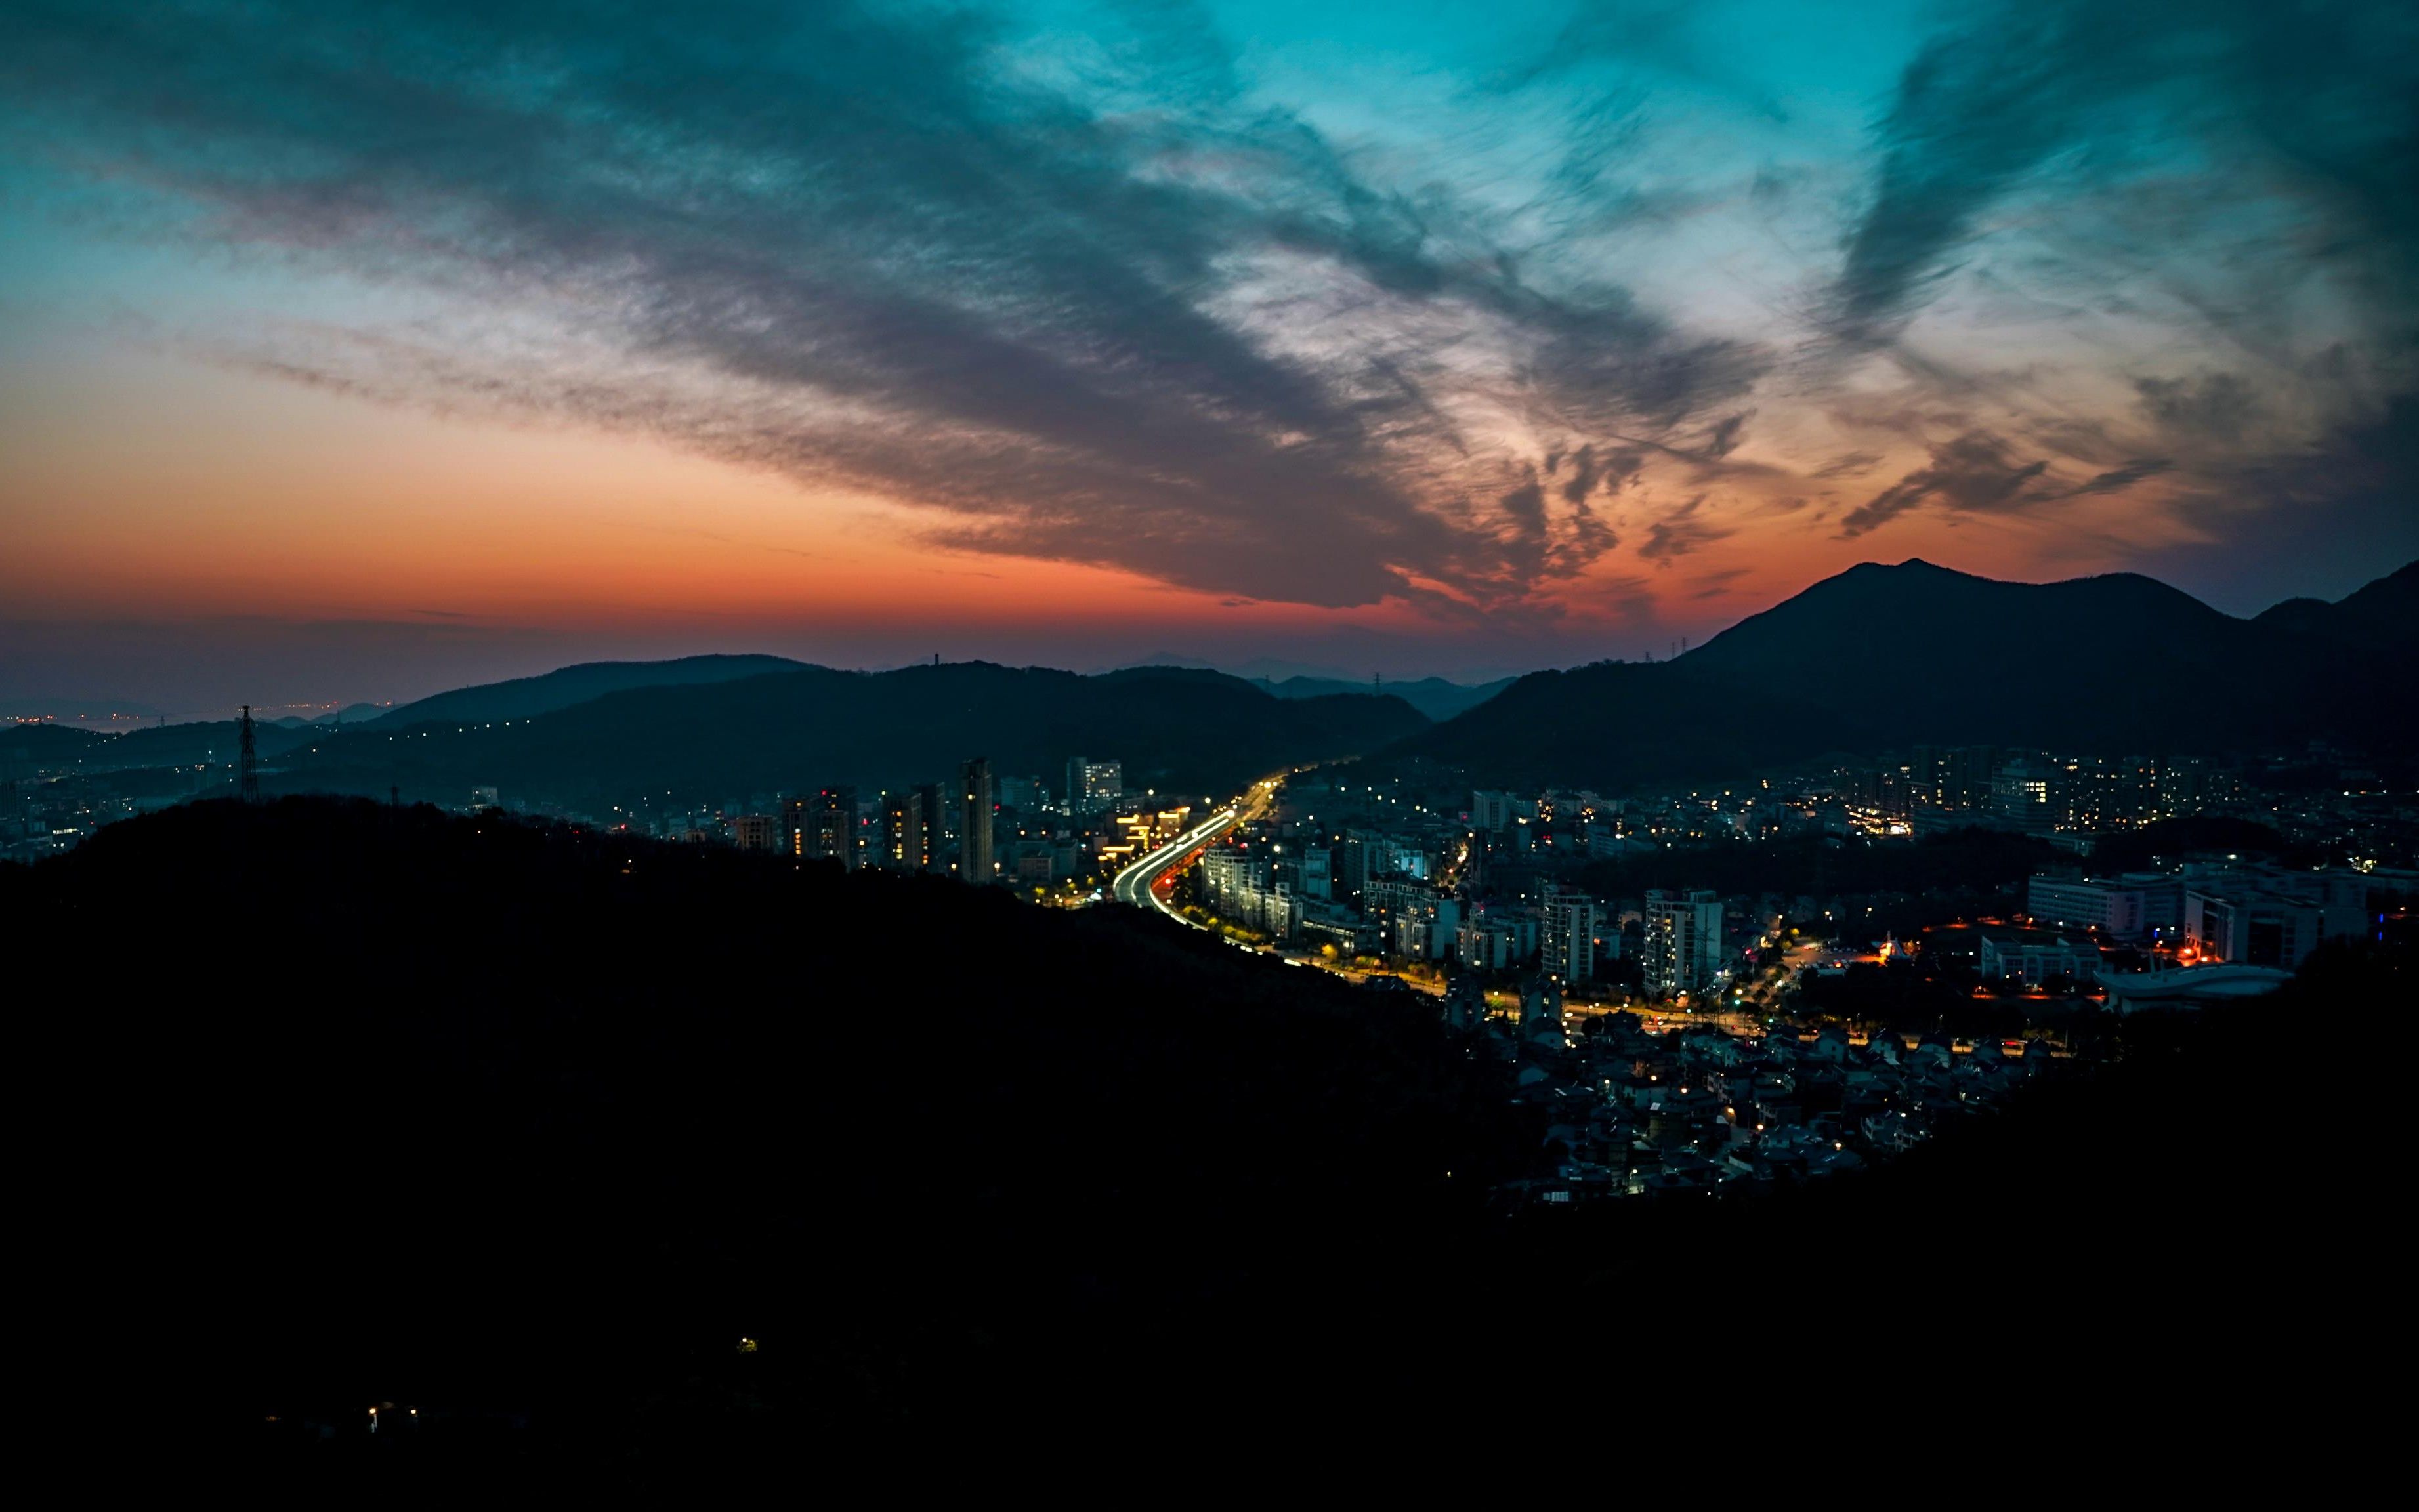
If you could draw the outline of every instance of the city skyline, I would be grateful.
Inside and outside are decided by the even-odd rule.
[[[2419,962],[2419,8],[2364,0],[9,0],[0,11],[0,919],[28,1068],[36,1327],[84,1369],[39,1397],[131,1466],[199,1466],[234,1485],[1146,1485],[1197,1463],[1355,1475],[1483,1454],[1494,1480],[1703,1481],[1704,1444],[1923,1465],[1925,1452],[2175,1479],[2216,1459],[2234,1485],[2339,1436],[2340,1356],[2397,1278],[2365,1272],[2406,1135],[2390,1039]],[[1954,1386],[1957,1433],[1908,1434],[1902,1399]]]
[[[0,366],[6,693],[217,705],[266,682],[269,698],[400,698],[589,659],[763,650],[845,667],[972,657],[1096,669],[1161,656],[1466,678],[1669,651],[1860,561],[1911,559],[2022,581],[2141,570],[2238,615],[2301,594],[2334,599],[2416,554],[2410,23],[2385,8],[2091,8],[1441,7],[1418,15],[1231,4],[1163,8],[723,8],[673,22],[507,6],[460,13],[149,11],[129,31],[103,10],[21,7],[5,22],[11,128],[0,140],[8,285]]]

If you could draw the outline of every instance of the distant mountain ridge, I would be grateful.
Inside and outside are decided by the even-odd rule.
[[[2270,749],[2321,737],[2373,748],[2408,749],[2415,723],[2402,688],[2419,649],[2419,563],[2402,568],[2334,605],[2298,599],[2250,621],[2230,617],[2160,581],[2126,573],[2032,585],[1979,578],[1914,560],[1892,566],[1866,563],[1818,583],[1670,663],[1612,663],[1530,675],[1470,712],[1407,738],[1385,755],[1457,762],[1487,780],[1608,785],[1695,777],[1718,779],[1835,751],[1872,753],[1920,744],[2054,747],[2109,754]]]
[[[807,668],[809,664],[767,654],[698,656],[656,661],[612,661],[575,664],[544,674],[451,690],[383,712],[364,722],[391,730],[417,724],[529,717],[566,708],[612,693],[635,688],[718,683]]]
[[[0,733],[0,761],[18,760],[38,764],[76,765],[91,772],[127,770],[233,762],[239,745],[240,729],[235,720],[211,720],[143,727],[120,733],[93,732],[62,725],[23,725]],[[254,748],[263,761],[272,761],[316,739],[323,727],[257,723]]]
[[[388,792],[454,803],[472,786],[498,785],[509,797],[593,807],[645,798],[705,803],[843,782],[867,790],[929,781],[954,784],[961,761],[986,755],[997,776],[1037,776],[1053,791],[1074,755],[1121,760],[1127,785],[1195,799],[1226,795],[1278,767],[1366,754],[1426,726],[1427,719],[1399,698],[1359,695],[1281,700],[1240,679],[1202,670],[1136,669],[1098,676],[970,662],[864,673],[805,666],[752,677],[629,687],[536,716],[449,722],[385,719],[363,731],[324,734],[271,785],[291,791]]]
[[[1395,681],[1374,679],[1368,684],[1309,676],[1294,676],[1277,681],[1263,677],[1249,679],[1256,686],[1280,698],[1292,699],[1347,694],[1379,693],[1401,698],[1432,720],[1448,719],[1478,705],[1512,685],[1518,679],[1507,676],[1477,685],[1462,685],[1438,677]]]
[[[2250,623],[2330,640],[2373,636],[2409,640],[2419,618],[2419,562],[2412,563],[2334,603],[2306,597],[2286,600],[2262,612]]]
[[[27,722],[0,725],[0,770],[20,764],[31,765],[57,763],[76,757],[110,737],[74,726],[47,723]]]

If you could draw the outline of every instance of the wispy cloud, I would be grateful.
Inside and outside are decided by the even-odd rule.
[[[413,319],[268,317],[193,331],[208,360],[380,404],[597,427],[907,504],[924,539],[957,550],[1099,564],[1224,599],[1353,609],[1399,600],[1449,625],[1631,613],[1640,588],[1610,568],[1741,554],[1764,535],[1860,537],[1910,517],[1975,516],[2120,555],[2113,517],[2149,520],[2141,540],[2304,560],[2316,519],[2351,522],[2380,561],[2410,549],[2419,473],[2400,438],[2419,384],[2419,23],[2380,4],[2044,0],[1953,8],[1886,39],[1901,69],[1870,129],[1826,130],[1791,89],[1833,83],[1725,45],[1754,8],[1590,2],[1535,25],[1513,63],[1431,59],[1495,133],[1454,162],[1357,129],[1378,101],[1281,100],[1201,3],[1115,8],[1038,24],[995,0],[618,6],[19,2],[0,10],[0,158],[146,202],[141,233],[378,296],[408,290]],[[1719,173],[1698,171],[1721,139],[1755,148]]]
[[[1667,567],[1676,558],[1687,555],[1734,533],[1731,527],[1719,526],[1700,514],[1709,496],[1700,493],[1649,526],[1647,540],[1638,548],[1641,559]]]
[[[1933,448],[1931,465],[1909,473],[1841,519],[1841,536],[1859,536],[1930,501],[1952,511],[1970,513],[2011,509],[2035,497],[2026,491],[2048,470],[2046,460],[2014,462],[2005,442],[1985,433],[1970,432]]]
[[[403,11],[334,1],[307,7],[159,8],[131,26],[106,8],[31,3],[0,19],[0,73],[16,109],[45,117],[68,158],[189,204],[187,235],[378,280],[407,280],[516,316],[448,332],[284,327],[250,332],[228,358],[262,372],[397,403],[558,414],[812,478],[844,480],[935,511],[931,538],[960,549],[1102,563],[1202,589],[1334,607],[1385,599],[1507,609],[1601,554],[1612,538],[1568,483],[1549,511],[1525,460],[1468,428],[1472,413],[1512,411],[1593,457],[1609,431],[1659,438],[1745,390],[1764,359],[1733,342],[1681,333],[1611,285],[1549,286],[1526,279],[1469,208],[1412,201],[1359,175],[1348,156],[1301,117],[1238,105],[1229,53],[1185,8],[1154,8],[1103,56],[1114,90],[1073,93],[1019,69],[999,20],[980,11],[738,2],[670,11],[519,1]]]
[[[2167,471],[2173,467],[2172,461],[2165,458],[2139,459],[2100,473],[2079,485],[2071,492],[2074,495],[2121,492],[2135,484]]]
[[[1690,598],[1698,600],[1715,599],[1725,595],[1739,579],[1749,575],[1749,569],[1742,567],[1733,567],[1692,575],[1688,580]]]
[[[2177,343],[2204,355],[2189,371],[2136,373],[2138,442],[2162,448],[2156,459],[2103,460],[2121,414],[2088,424],[2034,397],[2036,437],[2078,439],[2060,458],[2103,468],[2069,496],[2116,492],[2165,474],[2165,497],[2230,496],[2232,526],[2277,506],[2251,491],[2307,448],[2357,435],[2419,388],[2419,28],[2408,8],[2339,0],[2283,7],[2231,0],[2148,0],[2118,7],[2079,0],[2007,0],[1952,14],[1906,65],[1874,137],[1878,157],[1823,304],[1826,336],[1841,355],[1894,347],[1952,286],[1969,300],[2024,294],[2027,322],[2057,321],[2083,333],[2102,320],[2162,321]],[[2035,497],[1967,440],[1948,442],[1952,454],[1851,513],[1845,527],[1854,535],[1935,497],[1952,508],[1996,507]],[[2342,488],[2371,487],[2375,471],[2345,460]],[[1945,397],[1951,374],[1935,364],[1924,379]],[[1911,374],[1930,361],[1902,348],[1893,356]],[[2205,539],[2223,546],[2241,538],[2231,528]]]
[[[1871,471],[1885,460],[1877,454],[1859,451],[1846,454],[1816,468],[1808,474],[1810,479],[1825,480],[1858,476]]]

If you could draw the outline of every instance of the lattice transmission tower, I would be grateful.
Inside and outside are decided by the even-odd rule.
[[[241,705],[242,710],[239,729],[239,795],[240,800],[249,803],[257,802],[259,798],[256,747],[251,704]]]

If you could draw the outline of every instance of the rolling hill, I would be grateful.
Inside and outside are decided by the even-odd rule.
[[[233,762],[239,744],[239,725],[231,719],[140,728],[116,734],[74,730],[61,726],[24,726],[21,731],[54,731],[39,748],[41,763],[56,767],[77,766],[87,772],[126,771],[208,763],[222,764]],[[261,722],[255,725],[255,748],[265,762],[308,745],[318,733],[316,727]]]
[[[1386,683],[1376,687],[1332,678],[1297,676],[1277,680],[1258,676],[1250,682],[1279,698],[1291,699],[1380,692],[1400,698],[1432,720],[1449,719],[1488,700],[1517,681],[1508,677],[1476,685],[1463,685],[1435,676]]]
[[[1402,700],[1358,695],[1281,700],[1224,673],[1153,667],[1091,677],[1055,671],[963,663],[865,674],[809,667],[736,680],[630,688],[528,718],[378,726],[318,740],[272,779],[272,788],[422,795],[453,804],[472,785],[498,785],[511,797],[593,808],[646,796],[703,803],[845,781],[868,789],[953,779],[962,760],[985,754],[1000,776],[1040,775],[1050,788],[1071,755],[1121,759],[1129,787],[1222,795],[1277,767],[1367,753],[1421,729],[1427,721]]]
[[[705,685],[804,669],[807,664],[775,655],[703,655],[658,661],[581,663],[534,676],[455,689],[382,712],[365,722],[392,730],[414,725],[524,718],[566,708],[615,692],[645,687]]]
[[[29,722],[0,725],[0,770],[45,768],[69,764],[107,741],[110,737],[69,725]]]

